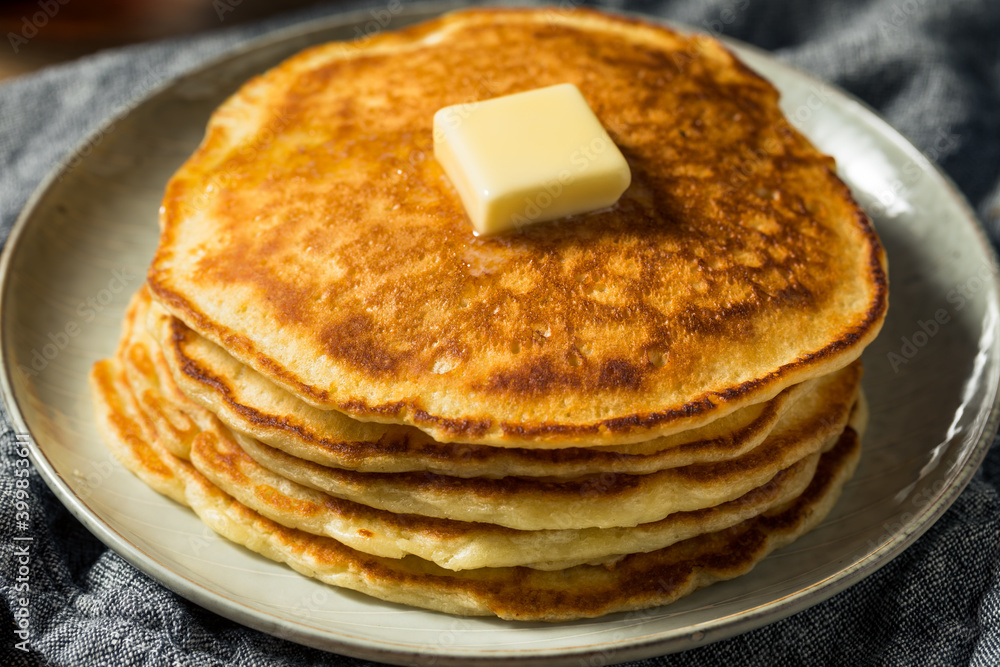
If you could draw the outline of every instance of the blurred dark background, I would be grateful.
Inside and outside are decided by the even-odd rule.
[[[253,21],[270,15],[313,4],[319,0],[42,0],[24,1],[0,0],[0,81],[32,72],[48,65],[69,60],[107,48],[184,33],[191,33]]]

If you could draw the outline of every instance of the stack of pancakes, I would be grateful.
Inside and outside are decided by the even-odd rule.
[[[92,377],[99,422],[118,459],[153,488],[193,508],[216,532],[312,577],[392,601],[449,612],[528,620],[565,620],[668,603],[706,584],[739,575],[822,520],[856,465],[864,416],[859,355],[880,329],[888,302],[884,254],[869,222],[825,157],[790,126],[779,111],[776,91],[713,40],[589,11],[475,9],[350,45],[329,44],[306,51],[248,83],[214,113],[202,145],[168,184],[161,212],[161,239],[146,282],[130,306],[117,354],[95,365]],[[575,83],[630,164],[633,184],[612,208],[488,238],[474,237],[460,200],[432,155],[432,118],[436,109],[565,82]]]

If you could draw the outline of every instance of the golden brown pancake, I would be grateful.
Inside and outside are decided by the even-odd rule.
[[[158,340],[173,377],[186,396],[218,416],[228,427],[291,455],[326,466],[366,472],[425,471],[460,477],[548,476],[568,477],[607,473],[646,474],[667,468],[731,459],[756,448],[799,397],[816,388],[816,379],[787,388],[770,401],[748,406],[704,426],[641,443],[608,447],[526,448],[504,448],[463,443],[439,443],[415,427],[358,421],[338,411],[318,409],[305,403],[245,365],[155,305],[150,308],[149,327]]]
[[[305,401],[361,419],[416,426],[440,441],[535,447],[639,442],[696,427],[774,396],[788,386],[834,372],[859,356],[881,327],[888,301],[884,254],[868,220],[835,173],[835,165],[788,124],[778,108],[778,92],[710,38],[680,36],[669,29],[583,10],[559,12],[484,9],[458,12],[419,26],[380,35],[348,50],[338,43],[310,49],[248,83],[212,115],[203,144],[168,184],[161,217],[162,235],[148,278],[156,298],[185,324]],[[617,205],[607,210],[489,238],[475,238],[458,197],[432,155],[432,116],[441,107],[567,82],[576,84],[629,163],[633,182]]]
[[[312,577],[389,600],[449,612],[528,620],[566,620],[664,604],[715,581],[737,576],[823,519],[858,460],[858,431],[865,419],[857,357],[880,329],[888,300],[884,253],[869,223],[825,157],[792,128],[778,110],[777,91],[713,41],[593,11],[467,10],[354,45],[327,45],[308,50],[246,84],[213,115],[201,147],[169,182],[161,211],[161,239],[144,288],[132,302],[116,356],[95,365],[91,377],[100,428],[119,459],[152,487],[192,507],[215,531]],[[576,84],[629,162],[633,182],[616,206],[487,238],[475,237],[454,189],[431,154],[433,113],[446,106],[567,82]]]
[[[185,430],[156,430],[170,423],[170,419],[147,419],[142,410],[157,410],[159,402],[170,403],[151,364],[140,364],[128,372],[123,367],[136,357],[129,352],[138,343],[125,336],[115,357],[96,363],[91,375],[99,426],[118,459],[153,488],[182,503],[187,504],[215,531],[257,552],[325,582],[405,604],[459,614],[500,616],[508,619],[558,621],[665,604],[706,585],[743,574],[774,549],[784,545],[818,524],[831,508],[858,461],[859,439],[854,427],[847,427],[835,447],[823,456],[808,488],[797,498],[776,509],[720,531],[703,534],[652,552],[628,555],[609,565],[580,565],[550,572],[521,567],[482,568],[453,572],[416,557],[388,558],[364,554],[335,540],[286,527],[256,513],[219,490],[187,462],[171,453],[162,438],[184,437]],[[140,404],[129,382],[136,382],[148,399]],[[203,432],[193,439],[195,453],[200,449]],[[126,321],[134,322],[135,307]]]

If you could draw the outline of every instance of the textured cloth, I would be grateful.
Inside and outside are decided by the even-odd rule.
[[[864,100],[943,167],[970,201],[996,244],[1000,235],[1000,3],[990,0],[889,0],[807,3],[790,0],[686,0],[675,2],[610,2],[604,6],[660,15],[712,33],[730,35],[774,52],[778,57],[838,85]],[[371,664],[306,648],[237,625],[180,598],[137,571],[95,539],[62,507],[27,463],[4,414],[0,444],[0,599],[0,665],[240,665]],[[692,651],[636,663],[645,665],[954,664],[1000,665],[1000,450],[994,445],[982,469],[951,509],[917,542],[882,570],[824,603],[753,632]],[[0,238],[4,238],[32,190],[69,150],[115,111],[122,111],[159,82],[257,35],[345,8],[340,4],[327,4],[251,26],[228,28],[225,19],[214,33],[107,52],[0,85]],[[20,614],[18,535],[32,535],[30,587],[31,640],[28,653],[16,649],[16,614]],[[31,521],[27,531],[17,525],[19,500]],[[239,1],[229,0],[217,5],[239,11]]]

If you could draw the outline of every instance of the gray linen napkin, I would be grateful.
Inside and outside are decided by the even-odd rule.
[[[971,202],[995,243],[1000,239],[1000,3],[983,0],[885,0],[804,3],[791,0],[679,0],[671,2],[605,2],[606,7],[651,13],[747,41],[848,90],[872,106],[944,168]],[[19,473],[19,445],[5,415],[0,415],[0,598],[0,665],[241,665],[372,664],[299,646],[227,621],[171,593],[136,570],[93,538],[55,499],[35,472]],[[958,501],[925,536],[885,568],[827,602],[753,632],[690,652],[643,661],[641,665],[956,664],[1000,665],[1000,451],[995,445],[981,470]],[[31,191],[56,162],[105,118],[128,105],[159,82],[251,38],[304,20],[344,10],[346,3],[326,4],[254,25],[228,29],[222,12],[219,30],[209,34],[110,51],[0,85],[0,238],[4,239]],[[15,612],[19,608],[16,501],[19,480],[27,479],[32,548],[29,639],[20,651]],[[221,0],[220,9],[239,11],[239,0]]]

